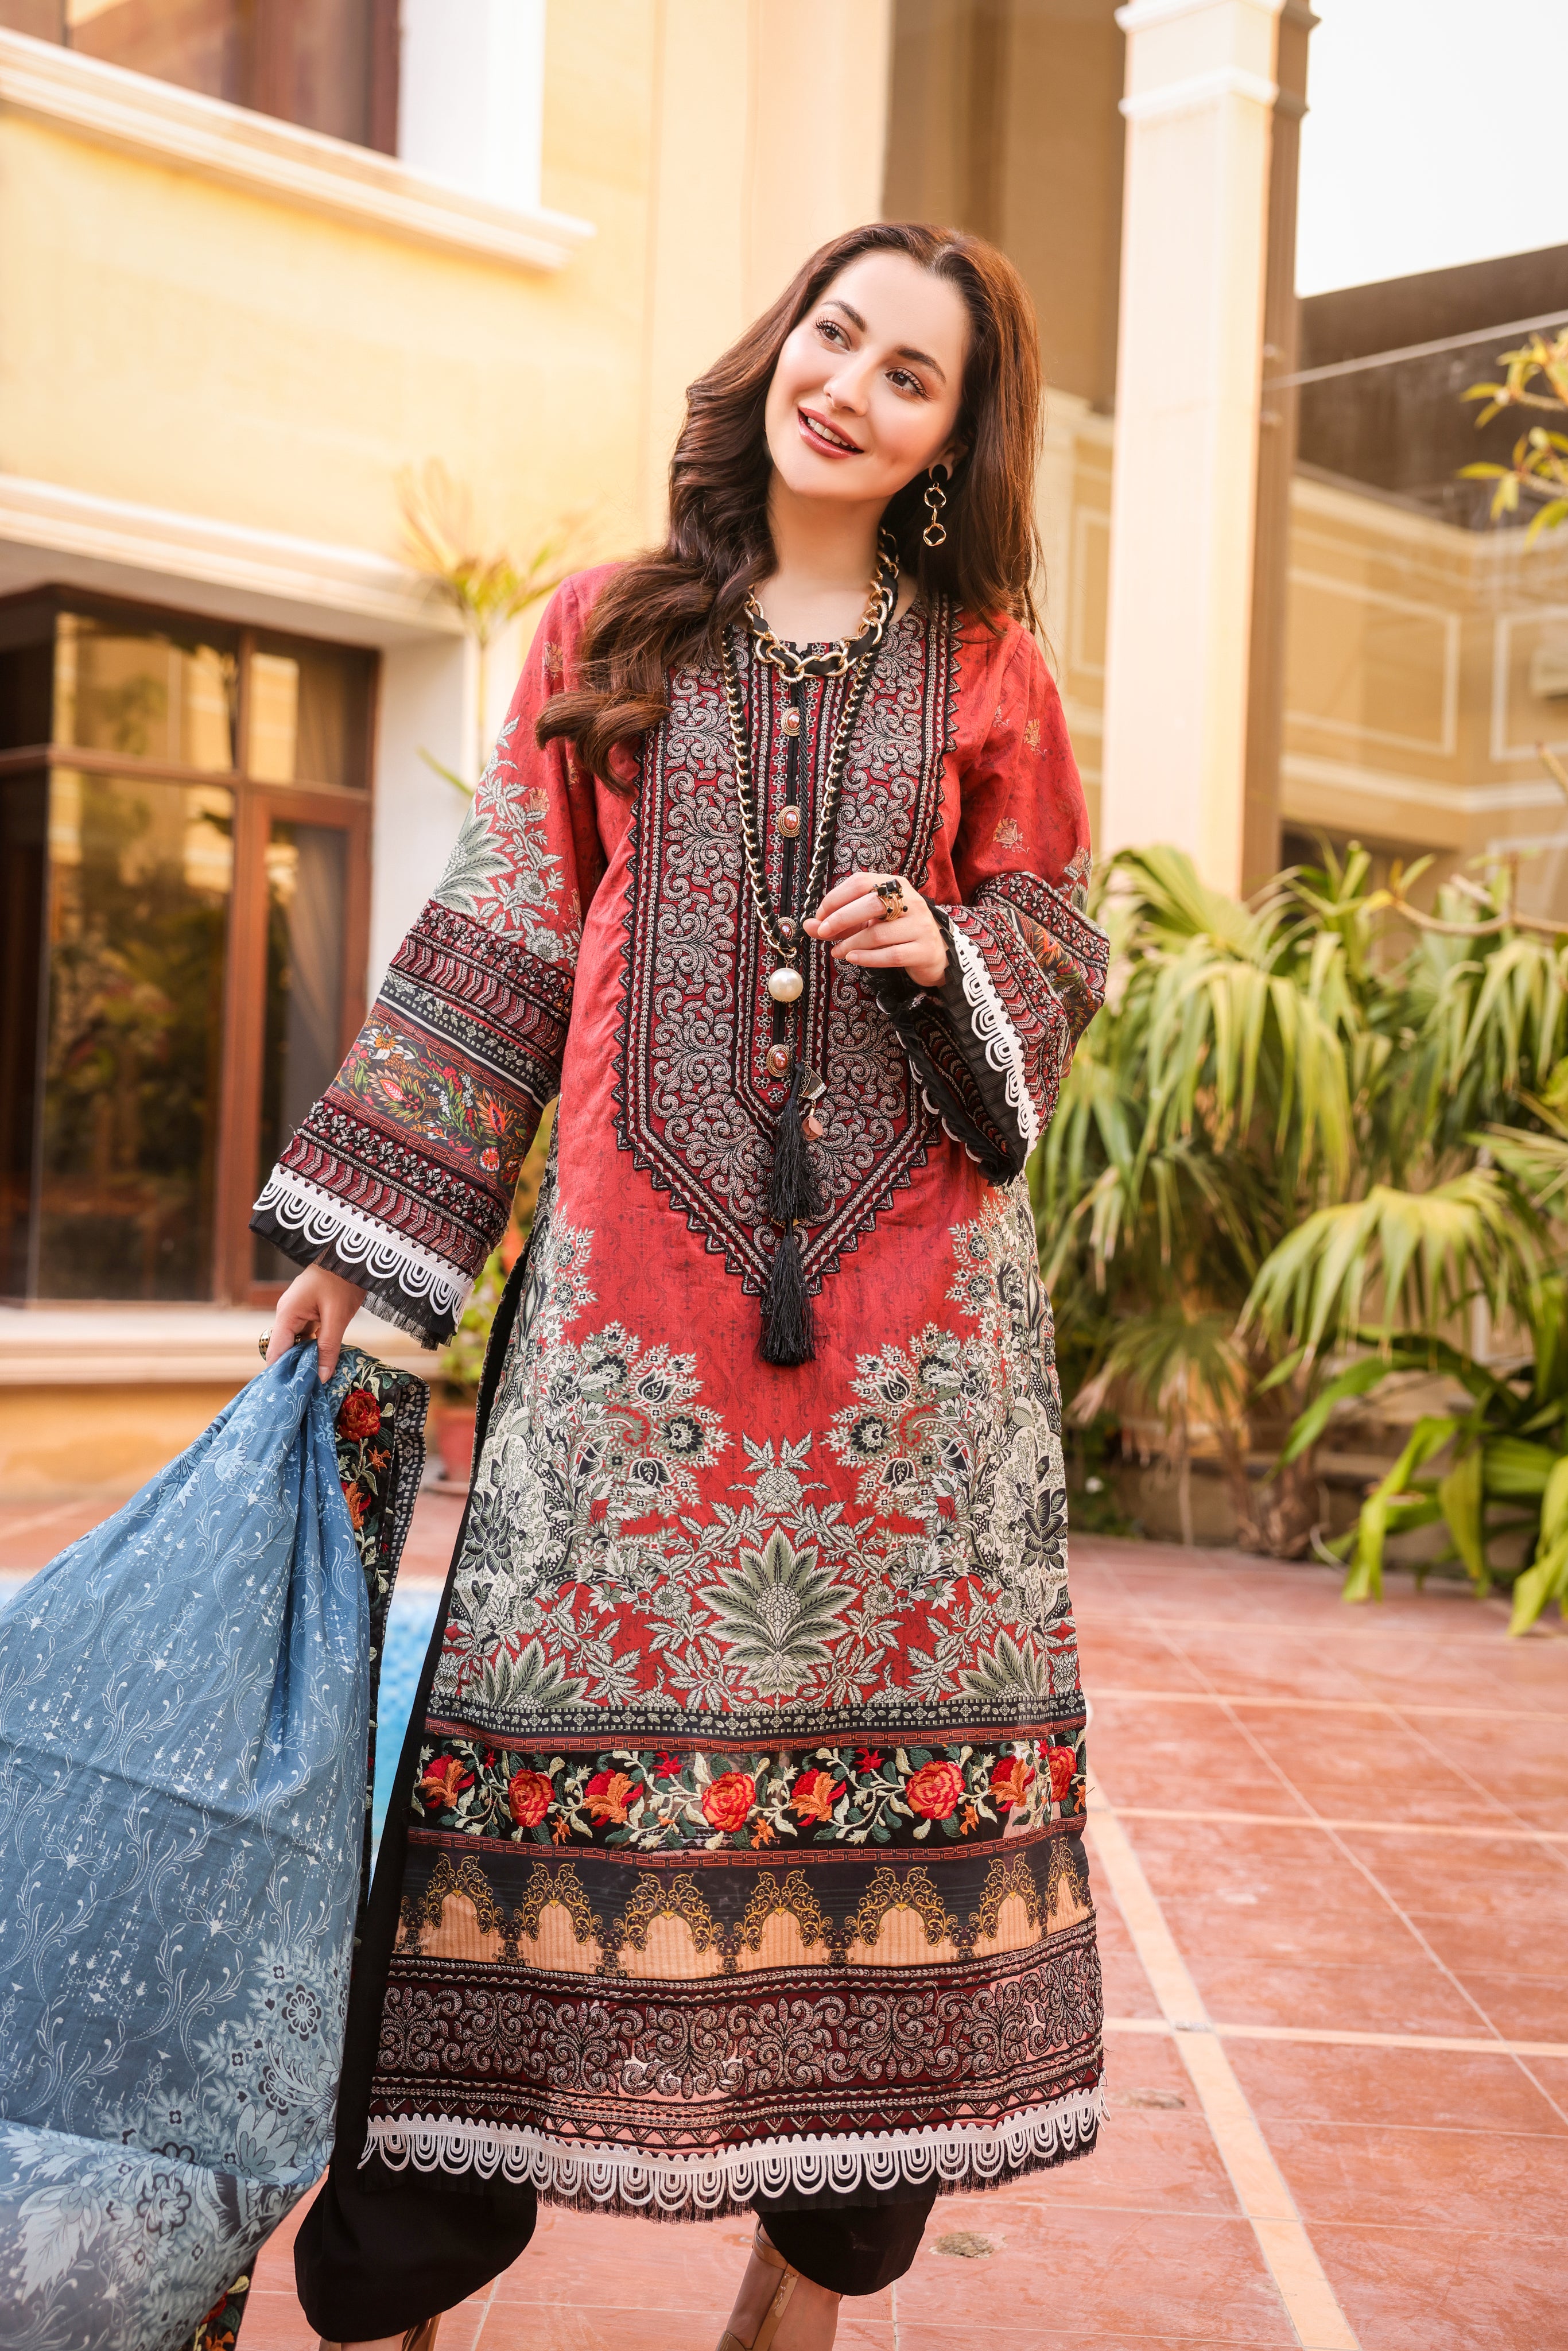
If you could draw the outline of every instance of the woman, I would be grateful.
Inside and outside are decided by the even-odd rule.
[[[1065,1576],[1060,1405],[1022,1167],[1103,986],[1104,941],[1081,911],[1089,858],[1084,807],[1055,691],[1030,630],[1039,357],[1029,298],[1005,258],[972,236],[880,224],[837,239],[691,392],[661,551],[569,582],[548,610],[453,863],[401,949],[345,1069],[286,1150],[254,1223],[308,1267],[280,1301],[272,1345],[315,1328],[325,1369],[359,1303],[439,1341],[501,1230],[530,1134],[558,1089],[561,1113],[523,1280],[357,1970],[334,2169],[301,2230],[298,2264],[306,2311],[330,2340],[395,2346],[516,2258],[545,2199],[692,2219],[754,2208],[761,2221],[723,2351],[829,2346],[840,2295],[874,2293],[906,2270],[938,2189],[990,2186],[1092,2146],[1100,2078],[1098,1973],[1082,1841],[1083,1712]]]

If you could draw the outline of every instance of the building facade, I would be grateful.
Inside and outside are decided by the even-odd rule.
[[[282,1273],[245,1225],[259,1171],[337,1061],[382,967],[445,860],[482,737],[499,720],[530,614],[481,668],[455,608],[408,559],[402,487],[438,465],[487,548],[595,561],[655,534],[683,391],[825,236],[878,213],[957,221],[1002,243],[1035,291],[1052,392],[1040,484],[1050,635],[1102,846],[1175,838],[1219,885],[1241,888],[1315,832],[1451,861],[1513,842],[1540,904],[1553,895],[1568,815],[1534,746],[1568,735],[1568,554],[1479,528],[1409,422],[1492,356],[1476,332],[1568,305],[1554,256],[1525,274],[1303,313],[1291,289],[1295,156],[1312,19],[1294,0],[849,0],[810,13],[782,0],[0,0],[0,1499],[131,1484],[191,1433],[255,1364],[254,1340]],[[1447,341],[1446,377],[1394,349]]]

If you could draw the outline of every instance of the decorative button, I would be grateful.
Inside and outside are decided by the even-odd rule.
[[[768,1074],[778,1080],[789,1076],[791,1066],[791,1049],[786,1044],[780,1043],[770,1046],[766,1056],[766,1065]]]
[[[800,733],[801,720],[800,712],[793,708],[789,708],[783,713],[781,720],[782,730],[787,736],[795,737]]]
[[[784,806],[777,811],[774,821],[779,832],[788,838],[796,838],[800,831],[801,812],[798,806]]]
[[[792,942],[795,937],[798,926],[794,917],[779,916],[777,923],[779,935],[787,942]]]
[[[801,974],[792,967],[787,966],[777,968],[769,974],[767,984],[769,996],[778,1003],[787,1003],[794,1001],[801,995],[804,984]]]

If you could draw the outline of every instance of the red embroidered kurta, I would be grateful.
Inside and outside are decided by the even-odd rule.
[[[557,1141],[447,1605],[409,1819],[396,1949],[366,1960],[359,1997],[382,2004],[367,2140],[383,2162],[532,2178],[548,2198],[691,2213],[926,2179],[983,2186],[1084,2149],[1098,2117],[1100,1996],[1082,1834],[1082,1707],[1067,1584],[1060,1402],[1022,1167],[1104,983],[1105,941],[1081,909],[1089,864],[1084,806],[1055,690],[1033,640],[918,607],[891,625],[850,746],[831,869],[905,872],[937,911],[950,946],[946,981],[929,992],[806,952],[806,996],[786,1014],[766,994],[769,956],[747,892],[718,664],[674,677],[669,718],[645,745],[634,804],[584,778],[565,747],[535,747],[534,718],[566,677],[600,574],[583,576],[551,603],[450,869],[402,947],[345,1069],[291,1143],[257,1206],[257,1229],[370,1285],[378,1311],[440,1338],[498,1235],[536,1121],[559,1088]],[[766,1058],[782,1041],[825,1077],[824,1138],[813,1147],[825,1212],[803,1235],[818,1354],[789,1370],[760,1360],[758,1300],[779,1238],[761,1208],[773,1132],[789,1085]],[[810,863],[831,734],[854,677],[787,686],[737,635],[772,886],[785,896]]]

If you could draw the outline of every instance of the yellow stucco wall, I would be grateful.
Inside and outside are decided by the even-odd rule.
[[[657,527],[669,448],[686,382],[737,334],[816,242],[879,209],[887,0],[846,0],[828,25],[809,29],[785,0],[556,0],[549,14],[542,191],[545,204],[591,222],[597,234],[558,272],[530,271],[350,224],[7,111],[0,115],[0,470],[110,496],[389,554],[398,550],[397,470],[435,455],[471,487],[491,539],[526,547],[567,512],[582,517],[584,554],[619,550]]]
[[[626,21],[597,81],[600,136],[580,139],[570,173],[555,161],[572,143],[559,133],[549,149],[562,203],[592,217],[599,234],[558,273],[525,271],[338,221],[11,115],[0,117],[0,183],[7,192],[0,264],[0,465],[6,471],[110,496],[392,554],[400,535],[394,481],[400,466],[436,455],[474,488],[491,534],[524,544],[565,507],[592,507],[612,537],[624,538],[635,508],[641,317],[649,134],[645,25],[636,5],[601,9]]]

